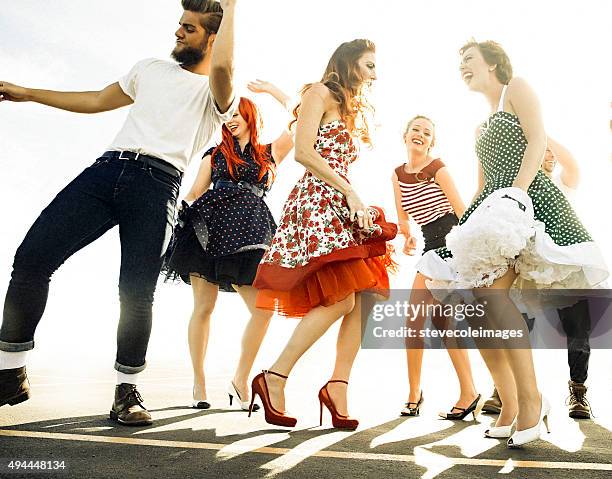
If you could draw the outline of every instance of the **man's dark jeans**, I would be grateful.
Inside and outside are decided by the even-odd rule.
[[[560,321],[567,338],[568,362],[571,380],[581,384],[586,381],[588,373],[588,367],[590,356],[590,343],[589,339],[591,332],[591,324],[588,300],[583,299],[576,302],[574,305],[557,310]],[[530,332],[533,328],[535,320],[523,312],[523,316]]]
[[[87,168],[58,194],[44,210],[26,235],[15,256],[12,275],[5,300],[2,326],[0,330],[0,351],[25,351],[34,348],[34,333],[45,309],[51,276],[70,256],[97,239],[114,226],[119,225],[121,248],[121,265],[119,282],[120,318],[117,335],[117,354],[115,368],[124,373],[136,373],[145,369],[145,357],[151,330],[153,297],[164,253],[171,235],[180,179],[141,162],[103,157]]]
[[[584,383],[587,379],[590,354],[590,345],[589,338],[591,331],[591,327],[590,314],[588,300],[582,299],[572,306],[558,310],[559,317],[567,337],[568,360],[571,380],[578,383]]]

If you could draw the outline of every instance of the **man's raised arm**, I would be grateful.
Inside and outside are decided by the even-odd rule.
[[[216,103],[219,109],[223,114],[230,106],[234,96],[233,79],[234,61],[234,17],[236,2],[238,0],[221,0],[221,6],[223,10],[223,18],[213,44],[210,71],[210,88]]]

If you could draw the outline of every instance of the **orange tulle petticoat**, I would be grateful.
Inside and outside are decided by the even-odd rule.
[[[285,267],[278,263],[264,261],[259,265],[257,275],[253,286],[259,289],[256,302],[258,308],[275,311],[283,316],[294,317],[301,317],[317,306],[330,306],[344,299],[352,293],[367,291],[386,297],[389,289],[388,271],[395,272],[397,265],[391,258],[393,248],[389,241],[397,235],[397,228],[395,224],[386,222],[383,211],[379,209],[379,214],[374,223],[379,226],[379,235],[365,239],[361,243],[338,249],[328,254],[310,258],[306,264],[293,267]]]
[[[275,311],[284,316],[293,317],[302,317],[316,306],[330,306],[344,299],[352,293],[366,291],[386,296],[389,289],[389,282],[387,270],[389,259],[386,255],[364,259],[360,258],[344,260],[328,263],[306,277],[289,290],[259,289],[257,296],[256,304],[258,308]]]

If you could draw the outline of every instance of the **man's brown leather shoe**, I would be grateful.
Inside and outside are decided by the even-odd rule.
[[[29,399],[30,393],[29,382],[27,378],[25,365],[24,367],[12,369],[0,370],[0,406],[7,404],[12,406],[23,402]]]
[[[136,388],[134,384],[123,383],[116,386],[115,397],[112,408],[110,412],[110,419],[124,425],[135,426],[152,425],[152,420],[151,415],[142,404],[143,400]]]
[[[484,402],[482,409],[483,413],[484,412],[495,414],[499,414],[501,410],[502,404],[501,400],[497,391],[496,388],[494,388],[492,396]]]
[[[588,401],[586,398],[587,387],[583,384],[574,382],[570,380],[569,383],[569,387],[570,395],[567,401],[569,408],[569,417],[574,418],[590,419],[591,415],[591,409]]]

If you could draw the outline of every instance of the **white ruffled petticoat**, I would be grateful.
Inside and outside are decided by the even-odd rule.
[[[609,274],[599,248],[591,241],[565,246],[558,246],[545,231],[544,223],[535,219],[532,201],[525,191],[514,187],[495,190],[474,210],[465,223],[454,227],[446,238],[446,244],[453,256],[444,260],[433,250],[426,253],[417,264],[417,270],[432,280],[426,283],[430,289],[455,290],[489,286],[512,267],[518,274],[516,287],[578,289],[591,288],[603,282]]]

